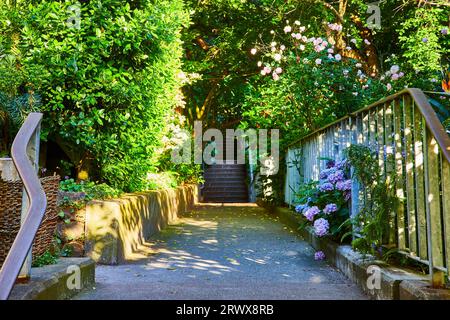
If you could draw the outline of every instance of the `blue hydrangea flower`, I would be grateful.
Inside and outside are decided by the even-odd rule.
[[[328,178],[327,178],[329,182],[334,184],[338,182],[339,181],[343,181],[345,179],[344,172],[341,170],[335,170],[337,171],[333,173],[328,176]]]
[[[326,182],[318,186],[319,190],[319,191],[323,192],[332,191],[334,190],[334,187],[332,183]]]
[[[333,203],[329,203],[331,204],[327,204],[323,210],[323,211],[325,214],[329,214],[337,211],[338,209],[337,205]]]
[[[303,210],[307,207],[309,206],[306,204],[300,204],[296,206],[295,209],[296,212],[299,213],[303,212]]]
[[[322,218],[318,219],[314,222],[314,228],[315,234],[319,237],[321,237],[327,234],[328,234],[329,227],[329,223],[326,219]]]
[[[346,169],[348,165],[348,160],[346,159],[342,159],[344,160],[337,161],[335,165],[335,166],[338,170],[342,170]]]
[[[320,213],[320,209],[316,206],[314,206],[309,208],[302,214],[306,217],[306,218],[308,221],[312,221],[314,220],[314,216]]]
[[[314,258],[316,261],[323,260],[324,260],[326,256],[325,255],[323,251],[317,251],[316,253],[315,251]]]
[[[338,181],[336,184],[336,189],[342,191],[347,191],[351,190],[352,184],[352,180],[350,179],[343,181]]]
[[[329,168],[325,169],[320,172],[319,177],[322,180],[327,179],[329,175],[335,173],[337,169],[334,167]]]

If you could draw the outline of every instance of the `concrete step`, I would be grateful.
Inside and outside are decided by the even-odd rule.
[[[209,202],[220,203],[224,202],[229,203],[240,203],[238,202],[244,203],[248,202],[248,197],[220,197],[211,196],[207,197],[204,197],[204,200],[202,201]]]
[[[230,164],[215,164],[205,168],[204,179],[205,177],[204,189],[201,191],[204,197],[204,201],[211,202],[248,202],[248,192],[246,182],[246,165]]]
[[[206,181],[205,181],[204,185],[235,185],[246,184],[246,179],[242,177],[231,178],[227,178],[223,177],[224,178],[214,177],[216,178],[211,178]]]
[[[203,189],[205,191],[239,191],[243,192],[248,190],[247,186],[244,184],[237,184],[233,185],[225,184],[207,184],[209,185],[205,185]]]
[[[245,168],[209,168],[204,171],[206,173],[235,173],[246,172]]]
[[[205,196],[221,196],[225,197],[230,196],[236,196],[240,197],[241,195],[246,196],[247,196],[247,191],[237,190],[217,191],[207,190],[203,192],[204,197]]]
[[[207,172],[203,175],[206,179],[215,177],[220,178],[224,177],[224,178],[228,177],[237,178],[244,178],[246,177],[246,173],[244,172]]]

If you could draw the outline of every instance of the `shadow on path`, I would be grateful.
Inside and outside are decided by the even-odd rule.
[[[134,261],[118,266],[98,266],[96,270],[97,284],[95,290],[80,294],[76,299],[366,299],[365,295],[346,277],[325,262],[314,261],[314,250],[291,230],[286,227],[275,218],[266,214],[263,208],[247,205],[229,205],[225,206],[204,204],[183,217],[179,224],[170,226],[148,241],[152,249],[153,254],[147,258]]]

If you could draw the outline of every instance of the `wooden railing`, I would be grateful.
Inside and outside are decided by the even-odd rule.
[[[363,144],[377,152],[380,166],[385,173],[395,171],[396,180],[392,181],[401,204],[395,213],[396,219],[394,223],[395,236],[392,243],[404,254],[429,266],[431,278],[435,279],[436,275],[443,276],[442,272],[448,272],[450,267],[450,139],[429,103],[426,95],[420,89],[406,89],[398,93],[381,100],[308,135],[288,148],[286,158],[287,173],[285,187],[285,202],[290,205],[296,205],[295,192],[301,184],[311,180],[319,180],[319,170],[324,169],[325,163],[318,158],[325,157],[338,160],[343,158],[343,150],[352,144]],[[356,215],[368,197],[354,180],[352,187],[351,214]],[[385,159],[390,154],[395,160],[393,164]]]
[[[22,179],[27,196],[27,200],[24,202],[26,209],[25,214],[22,218],[23,222],[0,271],[0,300],[7,300],[26,259],[25,276],[28,276],[31,259],[30,252],[34,239],[45,213],[46,207],[46,196],[38,178],[36,162],[39,152],[39,130],[42,117],[42,113],[30,113],[16,136],[12,146],[12,157],[20,177]]]

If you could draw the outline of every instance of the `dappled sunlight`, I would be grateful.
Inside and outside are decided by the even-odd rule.
[[[204,259],[198,255],[194,255],[184,250],[177,250],[161,249],[159,253],[161,256],[154,261],[149,261],[144,267],[144,269],[149,270],[165,269],[169,270],[184,269],[191,269],[203,271],[214,274],[219,275],[223,274],[225,272],[238,271],[231,267],[224,265],[217,261],[209,259]]]
[[[325,279],[323,277],[319,276],[312,276],[310,279],[310,280],[312,283],[316,283],[318,284],[324,282]]]

